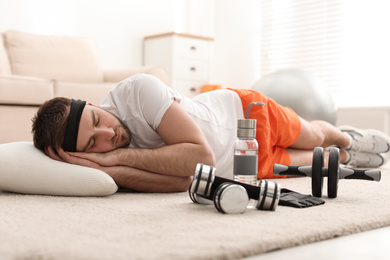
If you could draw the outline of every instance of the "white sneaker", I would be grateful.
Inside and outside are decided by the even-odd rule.
[[[378,154],[361,152],[358,152],[350,150],[349,151],[345,150],[345,152],[349,154],[349,159],[347,162],[343,163],[348,166],[359,168],[377,168],[385,164],[385,159],[382,155]]]
[[[390,151],[390,137],[384,133],[380,131],[372,129],[363,130],[347,126],[338,127],[341,131],[346,133],[350,136],[351,144],[347,150],[378,154],[379,153],[386,153]]]

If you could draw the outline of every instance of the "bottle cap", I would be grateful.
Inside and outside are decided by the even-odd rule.
[[[256,119],[238,119],[237,132],[237,137],[242,138],[255,138],[256,136]]]

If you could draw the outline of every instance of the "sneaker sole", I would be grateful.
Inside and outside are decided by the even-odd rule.
[[[387,142],[387,150],[385,151],[377,151],[373,153],[386,153],[390,151],[390,137],[384,133],[378,130],[372,129],[360,129],[349,126],[341,126],[337,128],[342,131],[354,131],[359,132],[359,130],[370,131],[368,132],[372,133],[377,136],[381,138]]]

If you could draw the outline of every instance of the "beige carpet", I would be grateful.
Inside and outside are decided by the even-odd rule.
[[[85,198],[23,195],[0,192],[0,259],[32,259],[36,260],[59,259],[235,259],[350,234],[390,225],[390,167],[386,166],[382,171],[382,182],[341,180],[339,184],[339,196],[335,199],[326,199],[325,205],[304,209],[299,209],[279,206],[275,212],[259,211],[251,209],[240,215],[222,215],[212,206],[194,205],[186,193],[163,194],[119,193],[105,198]],[[295,178],[277,181],[284,187],[310,194],[310,178]],[[323,190],[326,196],[326,184]]]

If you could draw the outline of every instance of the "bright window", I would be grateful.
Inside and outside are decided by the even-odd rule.
[[[367,106],[390,105],[388,94],[390,87],[390,38],[387,34],[387,27],[390,23],[390,1],[384,0],[309,0],[262,0],[262,10],[261,71],[263,76],[276,70],[287,68],[298,68],[311,72],[319,77],[331,88],[338,106]]]

